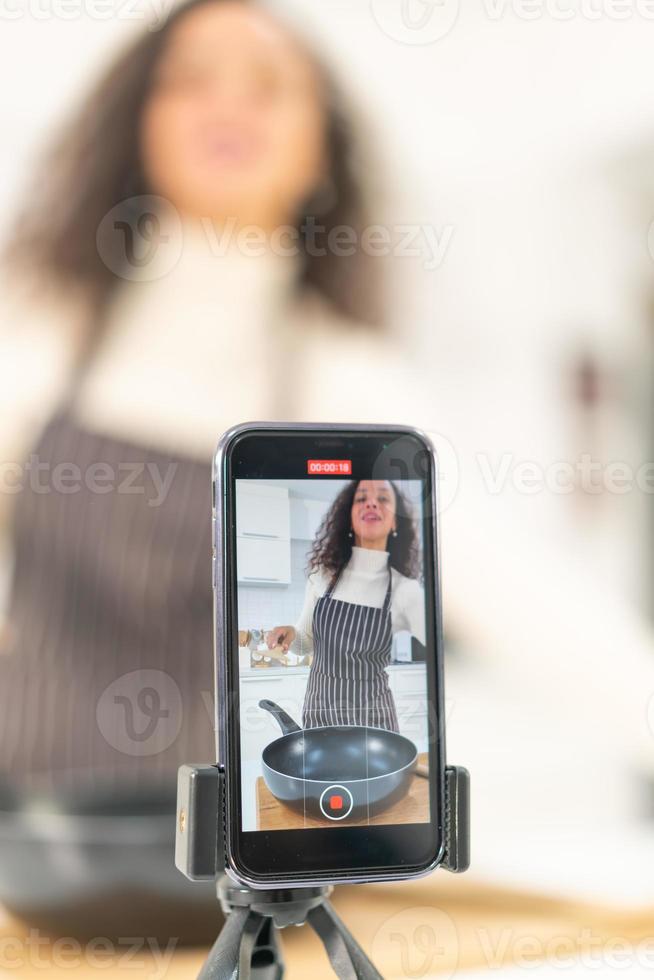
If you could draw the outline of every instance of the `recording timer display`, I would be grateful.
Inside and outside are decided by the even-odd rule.
[[[323,475],[350,476],[352,473],[352,460],[308,460],[307,469],[309,475]]]

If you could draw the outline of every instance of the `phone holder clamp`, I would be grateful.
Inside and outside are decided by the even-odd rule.
[[[194,881],[217,879],[218,897],[226,918],[225,924],[199,976],[204,980],[281,980],[285,972],[276,929],[308,923],[320,937],[336,975],[343,980],[384,980],[328,901],[332,886],[255,890],[236,883],[225,874],[226,861],[221,829],[224,803],[224,773],[215,765],[185,765],[179,769],[177,803],[176,866],[185,876]],[[445,852],[440,867],[455,873],[464,872],[469,866],[469,774],[464,767],[447,767],[445,773]]]

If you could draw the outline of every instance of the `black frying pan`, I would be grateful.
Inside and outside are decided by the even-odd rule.
[[[267,745],[262,754],[262,764],[265,783],[275,797],[290,807],[315,817],[323,816],[335,822],[358,819],[379,813],[404,796],[408,790],[417,762],[417,749],[413,742],[399,734],[382,729],[359,726],[336,726],[301,729],[286,712],[271,700],[261,700],[258,706],[274,715],[284,735]]]

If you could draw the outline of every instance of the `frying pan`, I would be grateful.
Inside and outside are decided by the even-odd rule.
[[[284,734],[267,745],[261,755],[264,781],[273,795],[291,808],[315,817],[323,817],[335,821],[354,820],[380,813],[404,796],[408,790],[417,762],[417,749],[413,742],[400,734],[382,729],[359,726],[334,726],[303,729],[276,703],[266,699],[259,702],[259,707],[272,713]]]

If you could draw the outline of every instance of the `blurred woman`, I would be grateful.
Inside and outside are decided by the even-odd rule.
[[[45,395],[31,384],[41,350],[33,348],[20,384],[24,385],[23,454],[38,457],[45,493],[25,471],[10,482],[23,488],[14,498],[15,571],[0,685],[0,763],[18,779],[52,785],[60,780],[171,779],[181,760],[212,757],[211,717],[199,698],[212,690],[208,461],[219,432],[243,418],[334,417],[336,389],[342,418],[375,414],[366,385],[386,343],[370,299],[377,291],[357,257],[340,257],[324,245],[333,227],[359,229],[364,221],[363,195],[353,170],[353,146],[342,108],[324,71],[289,31],[252,3],[229,0],[196,0],[176,12],[161,32],[145,36],[109,73],[51,156],[38,191],[21,217],[10,251],[11,261],[45,286],[52,285],[86,317],[47,337],[47,357],[56,346],[60,376]],[[170,673],[186,707],[173,743],[134,753],[104,736],[94,716],[99,695],[114,680],[139,668]],[[67,486],[57,486],[57,477],[73,465]]]
[[[0,770],[12,800],[34,793],[95,793],[110,799],[116,789],[172,802],[179,763],[213,759],[209,461],[218,435],[231,424],[249,418],[397,419],[385,380],[397,368],[376,309],[380,294],[360,254],[339,247],[332,233],[344,228],[356,236],[365,225],[365,206],[344,106],[326,72],[293,34],[257,5],[239,0],[194,0],[176,10],[162,30],[145,35],[107,74],[46,161],[9,248],[10,269],[37,284],[40,297],[58,303],[60,326],[15,324],[2,362],[4,498],[12,507],[13,578],[0,660]]]

